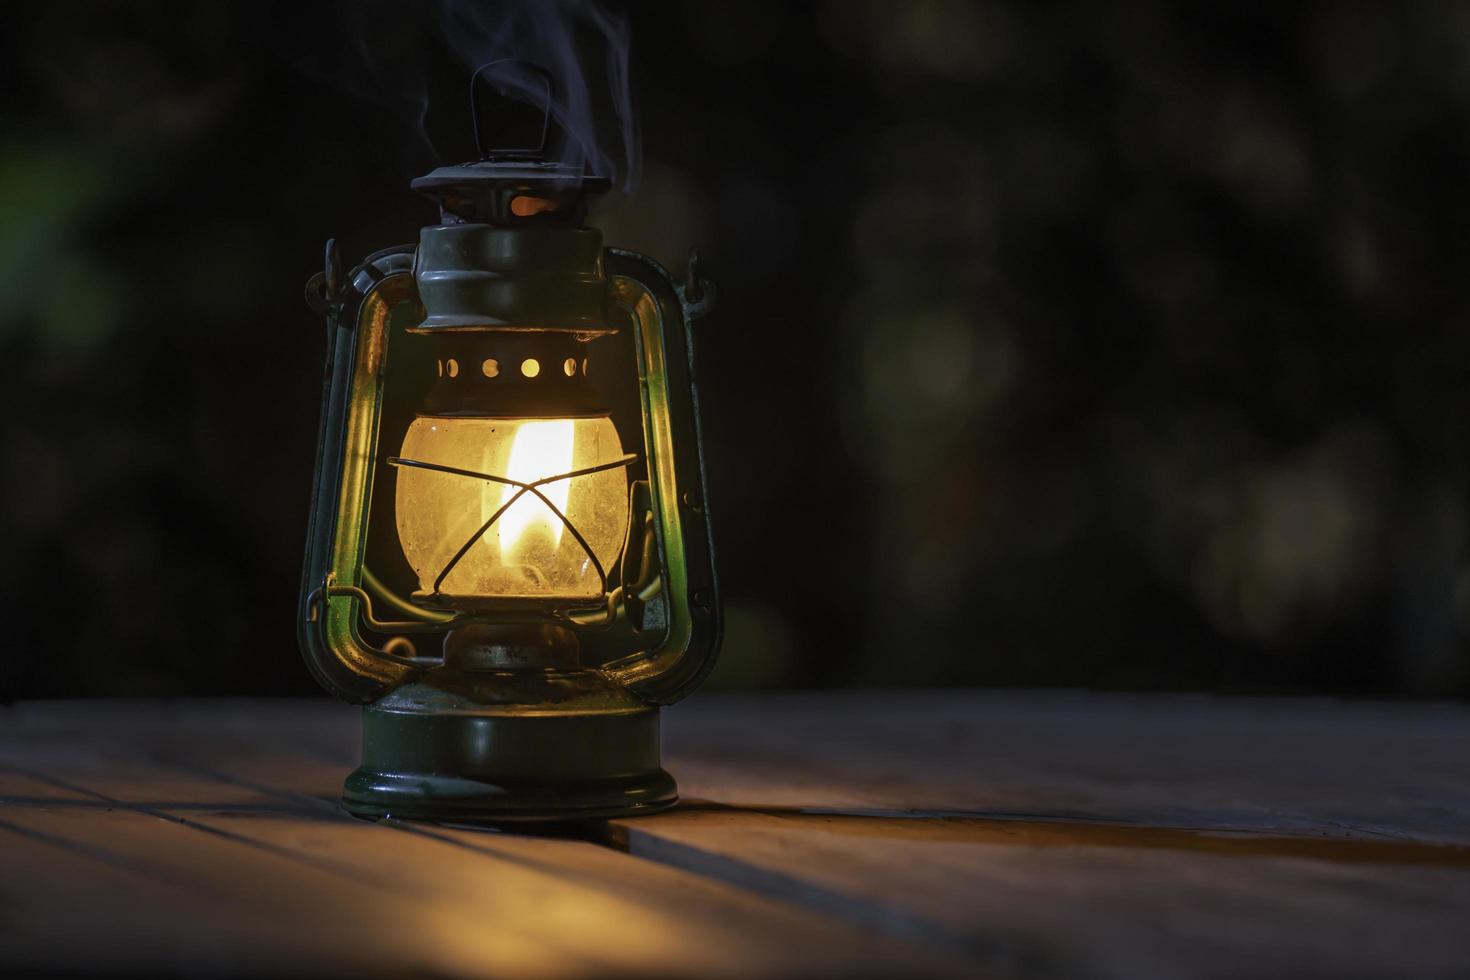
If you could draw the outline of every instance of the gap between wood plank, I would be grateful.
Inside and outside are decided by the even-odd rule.
[[[393,881],[338,863],[261,841],[173,814],[149,804],[122,801],[91,789],[44,774],[15,767],[6,767],[36,780],[67,791],[88,796],[108,808],[130,811],[163,820],[191,830],[224,839],[236,844],[259,850],[345,879],[359,885],[382,887],[391,885]],[[301,818],[303,814],[292,811],[291,816]]]
[[[763,896],[841,919],[851,924],[904,939],[937,942],[954,951],[990,959],[1004,950],[1000,944],[978,940],[897,908],[846,894],[791,876],[627,826],[623,823],[603,822],[601,842],[625,853],[717,880]]]
[[[606,820],[583,820],[551,825],[546,828],[519,823],[504,826],[402,821],[394,819],[368,820],[347,814],[335,802],[221,772],[193,763],[153,756],[152,762],[198,777],[215,780],[329,814],[346,823],[381,826],[561,878],[584,878],[599,886],[602,882],[594,875],[580,875],[571,869],[486,845],[500,835],[547,837],[590,844],[715,883],[820,916],[846,928],[871,926],[873,903],[832,893],[828,901],[812,901],[813,896],[795,893],[797,889],[828,894],[825,890],[792,879],[789,887],[755,887],[729,875],[709,873],[695,862],[667,860],[635,852],[617,841],[615,827]],[[944,952],[962,954],[966,959],[983,958],[989,966],[1033,972],[1052,956],[1042,945],[984,941],[954,932],[928,920],[884,908],[885,927],[876,930],[877,934],[908,942],[916,939],[938,944]],[[459,830],[485,834],[486,846],[443,832]],[[892,928],[896,919],[911,920],[906,927]],[[837,909],[840,902],[847,902],[851,909]],[[298,816],[298,810],[285,811]]]
[[[1093,822],[1056,818],[947,813],[941,817],[914,814],[814,812],[794,807],[742,807],[691,800],[661,816],[602,822],[603,842],[627,853],[730,884],[773,899],[797,905],[896,938],[934,943],[999,969],[1031,972],[1048,954],[1012,937],[1000,941],[952,930],[922,915],[874,898],[845,893],[739,856],[741,829],[757,832],[814,831],[835,835],[1018,847],[1123,848],[1190,852],[1250,859],[1301,859],[1341,864],[1470,869],[1470,846],[1408,841],[1349,827],[1366,837],[1286,835],[1208,828],[1155,827],[1114,821]],[[732,853],[722,853],[689,839],[704,815],[711,819],[704,832],[723,835]]]
[[[1345,833],[1319,834],[1257,831],[1226,827],[1143,824],[1122,820],[1001,812],[909,812],[886,810],[858,811],[776,806],[755,807],[690,800],[663,816],[610,821],[608,843],[626,849],[619,831],[655,831],[677,820],[688,826],[694,816],[753,818],[752,828],[818,829],[831,834],[874,838],[927,840],[1037,847],[1095,847],[1182,851],[1242,857],[1310,859],[1344,864],[1399,865],[1432,868],[1470,868],[1470,844],[1422,841],[1346,823],[1309,818],[1311,823]]]

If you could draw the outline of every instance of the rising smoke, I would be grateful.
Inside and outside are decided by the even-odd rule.
[[[291,53],[301,68],[386,111],[414,150],[416,165],[464,162],[448,157],[429,129],[430,112],[469,124],[467,88],[435,89],[434,80],[447,76],[450,60],[466,82],[472,70],[490,62],[529,61],[550,71],[555,87],[547,158],[607,177],[624,193],[633,191],[641,171],[640,137],[631,94],[629,71],[629,32],[626,19],[592,0],[428,0],[422,3],[382,0],[344,0],[302,37],[306,50]],[[482,77],[495,92],[539,108],[545,95],[542,81],[513,62],[495,66]],[[437,104],[441,98],[457,103],[444,108]]]

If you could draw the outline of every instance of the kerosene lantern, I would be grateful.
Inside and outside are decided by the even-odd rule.
[[[300,611],[302,651],[314,675],[333,695],[363,706],[363,762],[345,782],[343,805],[358,816],[464,820],[566,819],[650,812],[676,803],[676,784],[660,765],[659,707],[684,697],[712,668],[720,636],[720,612],[706,502],[690,325],[710,301],[694,262],[680,285],[649,257],[604,246],[600,231],[585,224],[590,198],[608,188],[608,178],[545,158],[543,143],[533,151],[480,151],[481,160],[435,170],[410,185],[438,203],[441,223],[421,229],[418,245],[379,250],[344,274],[331,241],[324,270],[308,283],[308,301],[328,319],[327,373]]]

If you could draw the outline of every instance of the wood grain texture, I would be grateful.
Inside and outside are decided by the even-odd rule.
[[[1201,696],[1108,696],[1079,693],[902,691],[766,695],[756,704],[741,698],[700,697],[665,712],[666,765],[679,777],[682,796],[759,809],[772,806],[871,814],[957,814],[1354,837],[1364,836],[1470,845],[1470,711],[1462,706],[1216,698]]]
[[[1470,713],[1459,707],[1047,694],[893,692],[695,698],[669,712],[664,743],[687,804],[672,813],[593,826],[581,840],[348,818],[336,806],[342,776],[357,760],[355,710],[323,701],[31,703],[0,710],[0,971],[168,975],[719,976],[854,975],[1052,977],[1470,977]]]
[[[609,839],[630,852],[899,936],[960,953],[999,975],[1128,977],[1249,976],[1470,976],[1470,713],[1460,707],[1091,695],[915,692],[892,694],[780,695],[760,703],[713,699],[671,712],[665,739],[688,804],[671,814],[613,823]]]
[[[590,842],[390,822],[362,822],[339,812],[335,801],[356,737],[356,712],[324,703],[294,705],[21,705],[0,721],[0,769],[5,775],[0,833],[0,970],[127,974],[449,976],[738,976],[833,975],[870,971],[962,976],[970,969],[961,957],[866,933],[849,923]]]

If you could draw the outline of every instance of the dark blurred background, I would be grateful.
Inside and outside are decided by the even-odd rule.
[[[625,9],[642,140],[641,182],[598,217],[611,242],[647,251],[676,270],[697,243],[721,289],[718,311],[698,326],[711,492],[729,621],[720,686],[1009,685],[1463,697],[1470,693],[1466,435],[1470,395],[1470,7],[1456,3],[846,2],[634,4]],[[391,60],[370,85],[349,71],[434,30],[413,4],[133,4],[38,3],[8,8],[0,55],[0,533],[7,646],[0,658],[0,697],[314,692],[296,649],[294,616],[320,395],[324,332],[301,298],[330,235],[349,259],[413,239],[435,213],[406,183],[437,163],[406,114]],[[448,61],[428,90],[427,123],[464,140],[463,92]]]

